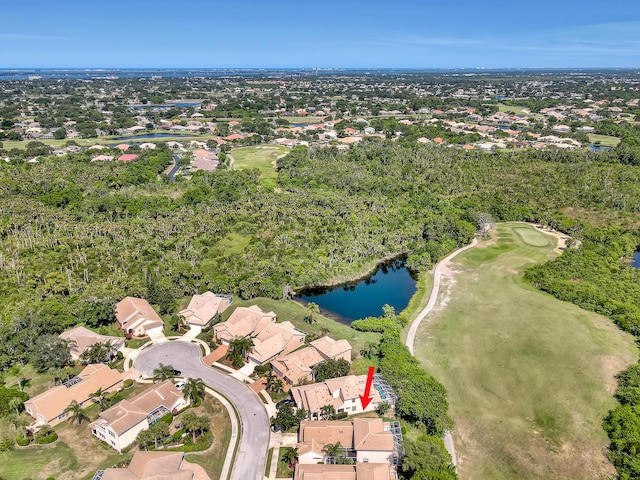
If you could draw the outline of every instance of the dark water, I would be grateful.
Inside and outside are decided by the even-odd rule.
[[[636,251],[634,254],[632,264],[633,267],[640,268],[640,251]]]
[[[403,260],[395,260],[381,266],[373,275],[360,281],[329,288],[325,287],[310,289],[300,292],[300,296],[296,298],[305,302],[314,302],[318,304],[323,314],[327,314],[345,323],[349,324],[354,320],[372,316],[382,316],[382,305],[387,304],[393,306],[398,314],[406,307],[416,290],[416,281],[405,266]]]
[[[589,149],[592,151],[603,151],[608,150],[611,148],[607,146],[595,145],[589,145]]]

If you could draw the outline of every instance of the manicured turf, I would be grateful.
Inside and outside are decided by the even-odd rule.
[[[524,243],[530,246],[539,247],[545,247],[551,245],[551,241],[554,241],[551,237],[529,227],[513,227],[513,231],[517,234]]]
[[[234,160],[234,169],[256,168],[260,171],[262,179],[267,181],[266,183],[275,185],[275,181],[277,174],[275,170],[277,159],[282,156],[288,153],[287,147],[276,145],[260,145],[256,146],[246,147],[234,149],[230,152]]]
[[[504,112],[516,114],[520,115],[521,114],[525,114],[526,112],[526,107],[508,105],[502,104],[498,104],[498,111],[500,112]]]
[[[588,134],[589,141],[594,144],[605,146],[609,146],[614,147],[620,143],[620,139],[618,137],[596,134]]]
[[[631,337],[618,330],[608,319],[559,301],[524,284],[520,276],[527,266],[544,261],[552,256],[556,241],[550,236],[548,247],[537,246],[539,233],[520,224],[500,225],[493,238],[456,258],[453,267],[458,272],[450,284],[448,303],[435,311],[419,329],[415,348],[416,356],[448,389],[450,412],[456,423],[454,437],[461,479],[608,478],[616,473],[605,457],[607,438],[601,427],[602,419],[615,403],[612,397],[615,386],[614,375],[637,358],[637,350]]]
[[[66,479],[79,478],[70,474],[79,468],[77,459],[73,451],[70,447],[58,440],[54,445],[44,446],[35,446],[13,451],[0,453],[0,477],[7,480],[21,480],[26,479],[43,480],[52,475],[57,476],[67,471]]]

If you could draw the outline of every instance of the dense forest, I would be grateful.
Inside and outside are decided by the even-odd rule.
[[[90,162],[85,154],[46,158],[34,165],[13,161],[0,165],[0,365],[8,369],[13,362],[34,362],[54,335],[81,321],[97,327],[111,321],[110,306],[125,295],[144,296],[167,312],[175,299],[209,289],[248,298],[261,295],[280,299],[285,285],[293,288],[338,282],[358,277],[370,270],[382,259],[405,254],[412,269],[424,272],[448,252],[470,241],[484,219],[536,221],[567,232],[580,247],[528,272],[527,277],[534,285],[558,297],[611,317],[622,329],[640,335],[639,273],[628,262],[639,242],[640,170],[629,158],[629,148],[604,152],[522,151],[483,153],[371,139],[344,151],[333,148],[297,148],[277,163],[278,181],[275,189],[261,184],[258,170],[202,172],[170,184],[160,172],[171,162],[169,150],[162,148],[142,153],[136,163]],[[628,402],[606,420],[605,428],[614,439],[612,459],[624,479],[640,474],[640,469],[624,455],[635,455],[635,443],[618,440],[637,430],[640,419],[634,402]],[[430,433],[439,433],[449,420],[441,421]],[[386,349],[400,356],[391,340]]]

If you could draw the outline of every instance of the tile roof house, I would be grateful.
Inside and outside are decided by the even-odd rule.
[[[313,380],[312,370],[314,366],[329,359],[344,359],[351,364],[351,356],[352,346],[345,340],[335,340],[326,336],[312,342],[309,346],[286,355],[280,356],[271,362],[274,373],[291,385],[299,384],[304,381]]]
[[[395,465],[398,455],[390,423],[378,418],[356,418],[351,421],[301,421],[299,431],[299,440],[297,447],[299,464],[315,464],[325,461],[326,454],[324,450],[326,445],[339,443],[349,457],[359,462],[372,463],[384,463],[388,465]]]
[[[54,426],[66,418],[64,411],[74,400],[83,407],[91,402],[89,396],[100,389],[109,392],[115,391],[123,385],[123,378],[121,373],[103,364],[92,364],[85,367],[79,375],[60,385],[50,388],[46,391],[24,402],[26,412],[36,419],[36,424]]]
[[[253,339],[254,346],[249,354],[248,360],[257,365],[261,365],[268,362],[281,354],[287,354],[300,347],[305,342],[306,334],[295,328],[291,322],[286,321],[281,323],[270,323],[261,331]]]
[[[387,464],[365,463],[360,463],[355,465],[330,465],[318,464],[314,465],[308,464],[297,464],[293,480],[397,480],[396,472]]]
[[[134,154],[126,154],[119,157],[118,156],[118,161],[127,162],[133,161],[138,159],[139,158],[138,155]]]
[[[119,452],[135,441],[139,432],[147,429],[164,415],[175,410],[179,410],[187,404],[182,394],[169,379],[161,383],[155,385],[129,400],[124,400],[101,413],[98,419],[89,426],[95,436],[106,442]]]
[[[101,480],[141,480],[145,479],[152,480],[190,480],[194,478],[194,471],[189,468],[188,464],[184,464],[184,452],[137,451],[126,468],[110,468],[102,471]]]
[[[164,323],[146,300],[132,297],[126,297],[115,305],[115,314],[117,322],[117,326],[128,334],[139,336],[144,336],[151,330],[157,329],[161,331],[164,327]]]
[[[260,333],[267,325],[276,322],[276,314],[273,312],[263,312],[256,304],[249,307],[237,307],[226,321],[218,324],[214,326],[215,337],[223,342],[226,346],[233,340],[238,337],[246,337]]]
[[[66,331],[58,336],[62,339],[73,341],[70,345],[70,355],[73,360],[78,360],[84,351],[88,349],[95,344],[109,342],[115,351],[120,350],[124,345],[124,337],[107,336],[98,334],[84,327],[80,326]]]
[[[230,296],[224,295],[217,295],[209,291],[202,294],[197,294],[193,296],[188,306],[177,314],[183,318],[187,325],[206,326],[213,318],[217,313],[221,313],[231,304],[232,300]]]
[[[351,415],[365,411],[374,411],[383,400],[374,380],[374,388],[370,389],[373,397],[367,408],[363,410],[359,397],[365,390],[367,375],[351,376],[328,379],[324,382],[298,386],[291,389],[291,393],[298,409],[306,410],[309,419],[319,419],[322,406],[332,405],[338,413],[346,412]]]

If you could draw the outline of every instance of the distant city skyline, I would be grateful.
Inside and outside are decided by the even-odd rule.
[[[460,0],[456,3],[420,1],[382,2],[375,0],[365,2],[246,1],[188,0],[180,3],[163,0],[100,1],[70,0],[59,2],[33,0],[27,3],[10,2],[2,7],[4,24],[0,30],[0,68],[408,68],[421,69],[456,68],[640,68],[640,3],[627,0],[584,0],[580,3],[544,0],[529,2],[488,4],[483,2]]]

